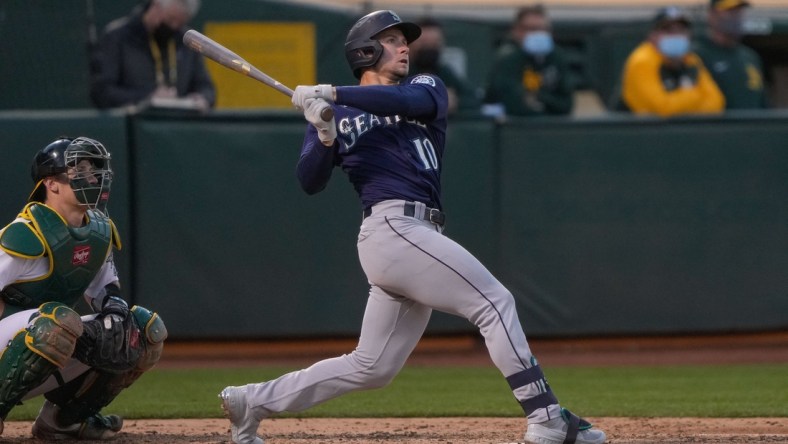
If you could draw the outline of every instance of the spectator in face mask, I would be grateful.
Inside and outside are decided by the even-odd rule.
[[[726,109],[750,109],[767,107],[767,102],[762,72],[762,62],[756,52],[740,43],[743,33],[743,20],[746,10],[750,4],[745,0],[710,0],[707,34],[697,44],[696,51],[710,71],[726,98]]]
[[[450,114],[458,111],[478,111],[480,104],[475,89],[450,65],[443,60],[443,54],[445,46],[445,39],[442,24],[436,20],[431,18],[424,18],[416,23],[421,27],[422,32],[419,38],[409,44],[410,75],[423,73],[436,75],[442,79],[447,88],[448,94],[448,110]]]
[[[508,115],[526,116],[570,114],[573,106],[573,88],[568,65],[561,50],[555,46],[552,35],[550,22],[542,5],[523,7],[518,12],[510,34],[512,40],[503,44],[498,50],[488,80],[485,98],[485,113],[497,117],[500,111]]]
[[[215,89],[204,65],[202,56],[184,46],[182,38],[188,21],[196,14],[199,7],[199,0],[151,0],[134,10],[129,16],[113,21],[108,25],[93,55],[90,95],[95,105],[100,108],[108,108],[135,105],[158,99],[183,99],[181,103],[203,111],[213,106],[215,101]]]
[[[679,8],[669,7],[659,10],[647,39],[632,52],[626,61],[622,78],[622,94],[623,102],[630,111],[640,114],[654,114],[665,117],[683,114],[718,113],[724,109],[724,99],[722,94],[698,56],[690,51],[691,24],[689,19]]]

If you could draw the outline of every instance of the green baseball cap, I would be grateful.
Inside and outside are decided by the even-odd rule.
[[[729,10],[741,7],[745,7],[750,6],[750,2],[746,0],[710,0],[710,8],[720,11]]]

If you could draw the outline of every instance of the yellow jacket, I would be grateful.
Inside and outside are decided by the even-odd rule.
[[[651,42],[647,41],[636,48],[628,58],[625,64],[622,82],[622,99],[632,112],[642,114],[650,113],[665,117],[683,114],[712,113],[721,113],[724,109],[726,100],[699,57],[692,52],[684,56],[681,69],[668,69],[664,64],[664,57]]]

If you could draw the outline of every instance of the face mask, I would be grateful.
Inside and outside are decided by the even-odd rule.
[[[743,33],[743,21],[741,17],[737,16],[721,17],[718,23],[718,30],[724,34],[728,35],[732,37],[740,37]]]
[[[551,34],[545,31],[535,31],[527,34],[524,38],[522,44],[523,49],[525,52],[534,56],[544,56],[550,53],[554,47],[554,42]]]
[[[422,72],[434,73],[437,69],[439,65],[440,54],[440,50],[436,48],[424,48],[419,50],[413,59],[413,63],[415,68]]]
[[[682,57],[688,53],[690,44],[688,37],[681,35],[668,35],[660,38],[658,42],[658,49],[665,57],[677,59]]]
[[[154,31],[153,35],[156,40],[160,42],[165,42],[172,38],[175,35],[176,31],[165,24],[160,24]]]

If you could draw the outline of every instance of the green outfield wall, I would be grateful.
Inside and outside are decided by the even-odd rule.
[[[530,336],[561,336],[751,331],[788,328],[788,131],[788,113],[746,113],[723,117],[667,120],[612,117],[589,120],[553,119],[514,120],[502,125],[471,116],[452,119],[443,172],[448,234],[477,256],[515,295],[521,320]],[[128,299],[161,312],[174,339],[338,336],[358,333],[368,288],[354,248],[361,216],[355,193],[339,169],[324,192],[309,197],[300,190],[294,171],[306,123],[295,113],[219,112],[204,116],[159,113],[130,115],[73,110],[60,112],[0,112],[1,178],[0,215],[9,222],[23,205],[32,184],[28,174],[33,153],[58,135],[86,135],[103,141],[112,151],[115,174],[110,208],[125,244],[117,260]],[[467,332],[474,328],[464,320],[437,313],[428,330],[434,333]]]
[[[706,120],[578,122],[574,124],[525,122],[500,128],[500,189],[500,276],[523,301],[523,313],[529,330],[547,333],[558,329],[567,334],[698,331],[737,330],[784,327],[788,319],[788,261],[788,125],[781,119],[735,118]]]

